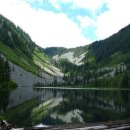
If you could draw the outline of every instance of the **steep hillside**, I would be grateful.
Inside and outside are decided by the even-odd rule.
[[[126,62],[130,60],[130,25],[127,26],[119,31],[119,32],[106,39],[101,41],[97,41],[91,44],[89,48],[91,50],[94,55],[96,59],[96,61],[97,63],[112,64],[112,65],[117,64],[124,62]]]
[[[67,84],[76,85],[82,85],[90,87],[123,87],[128,88],[130,85],[130,37],[129,39],[130,33],[130,25],[128,25],[117,33],[106,39],[101,41],[97,41],[87,46],[82,47],[83,52],[85,52],[80,55],[81,57],[83,54],[82,60],[77,63],[75,58],[74,57],[74,53],[77,54],[74,52],[69,50],[69,51],[59,56],[57,55],[53,57],[53,58],[57,60],[57,66],[65,73],[64,78],[66,80]],[[78,51],[77,56],[79,53]]]
[[[20,84],[17,78],[18,76],[24,83],[25,77],[30,81],[36,81],[44,85],[49,83],[51,84],[59,82],[63,82],[62,78],[63,74],[67,85],[82,85],[91,87],[92,86],[99,87],[103,86],[110,87],[108,86],[115,87],[113,86],[120,87],[128,87],[130,84],[130,37],[129,39],[130,33],[130,25],[129,25],[122,29],[117,33],[106,39],[99,41],[97,41],[89,45],[73,48],[68,49],[61,47],[54,47],[43,49],[37,46],[31,39],[28,34],[27,34],[19,27],[17,27],[11,22],[2,16],[0,14],[0,52],[5,59],[8,59],[12,70],[12,79],[13,79]],[[64,74],[60,72],[61,71],[52,65],[58,66]],[[32,82],[31,85],[36,83]]]
[[[88,46],[79,46],[81,47],[71,48],[69,49],[61,47],[54,47],[46,48],[42,51],[46,52],[44,53],[48,55],[58,62],[60,61],[58,60],[65,59],[66,59],[70,62],[76,65],[80,65],[84,63],[84,59],[88,49]]]
[[[50,47],[43,49],[44,53],[48,55],[48,56],[52,56],[51,57],[56,55],[60,55],[66,52],[68,49],[63,47]]]
[[[79,65],[83,64],[83,60],[85,56],[86,53],[84,53],[79,56],[78,57],[74,56],[74,52],[72,51],[68,51],[70,52],[67,52],[61,55],[57,55],[53,56],[53,59],[57,61],[59,61],[61,59],[66,59],[70,62],[74,64],[79,66]]]
[[[28,34],[24,32],[21,28],[16,26],[10,21],[1,15],[0,16],[0,53],[3,56],[13,64],[18,65],[16,66],[20,67],[26,71],[30,72],[35,75],[42,77],[45,77],[40,75],[42,74],[40,73],[46,73],[51,76],[57,76],[62,77],[62,75],[59,70],[57,72],[57,69],[53,66],[51,64],[50,59],[44,52],[43,54],[43,50],[33,42]]]

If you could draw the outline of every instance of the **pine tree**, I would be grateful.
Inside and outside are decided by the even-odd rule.
[[[127,73],[128,72],[125,72],[121,80],[121,87],[125,88],[129,88],[129,77]]]
[[[6,59],[5,66],[5,81],[9,81],[10,79],[10,75],[11,73],[9,63]]]

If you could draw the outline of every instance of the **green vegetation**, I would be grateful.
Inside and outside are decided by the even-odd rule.
[[[51,108],[49,108],[52,103],[52,101],[45,104],[40,103],[37,98],[35,98],[30,100],[29,100],[14,107],[13,107],[6,111],[5,115],[6,121],[7,119],[10,123],[14,124],[18,124],[16,125],[23,127],[21,126],[28,127],[33,126],[37,124],[40,124],[38,123],[43,121],[41,120],[44,120],[45,124],[52,124],[50,123],[54,124],[58,122],[60,122],[59,125],[61,122],[61,121],[57,119],[52,119],[50,116],[50,115],[52,112]]]
[[[31,116],[31,112],[33,108],[37,105],[38,105],[37,99],[32,99],[30,100],[18,105],[19,106],[13,107],[10,109],[6,111],[5,116],[6,119],[13,124],[16,124],[20,126],[28,126],[32,125]]]
[[[73,48],[74,49],[69,49],[66,51],[73,51],[75,56],[78,56],[86,52],[86,54],[83,60],[84,64],[79,66],[77,66],[73,64],[66,59],[60,59],[57,63],[53,63],[58,67],[65,73],[64,76],[64,80],[66,81],[66,85],[80,86],[89,87],[115,87],[120,88],[124,87],[125,88],[129,88],[130,84],[130,73],[129,69],[130,63],[130,41],[129,37],[130,33],[130,25],[128,25],[128,26],[124,28],[117,33],[106,39],[101,41],[97,41],[93,43],[88,46]],[[125,82],[127,82],[127,86],[126,84]]]
[[[121,60],[123,61],[127,58],[130,56],[125,54],[129,54],[127,53],[130,52],[130,41],[129,37],[130,33],[130,25],[127,26],[119,31],[119,32],[106,39],[101,41],[97,41],[91,44],[89,47],[92,51],[92,52],[95,56],[97,63],[101,62],[102,63],[106,64],[111,61],[111,59],[115,54],[119,56],[121,55],[125,55],[127,57],[122,57],[120,61],[116,63],[120,64]],[[116,56],[114,59],[116,60]],[[126,58],[124,59],[122,58]]]
[[[63,97],[63,101],[57,106],[54,108],[53,109],[54,113],[57,113],[57,115],[65,115],[69,112],[77,109],[81,111],[81,116],[86,123],[92,122],[98,122],[123,119],[129,118],[130,114],[129,110],[130,110],[129,105],[130,107],[129,100],[130,98],[129,91],[111,91],[99,90],[101,91],[93,90],[71,90],[65,90],[64,93]],[[126,105],[126,111],[121,111],[125,103]],[[71,121],[74,121],[73,123],[76,121],[73,120]]]
[[[61,47],[50,47],[43,49],[44,53],[48,55],[49,56],[60,55],[66,52],[67,50],[67,48]]]
[[[27,57],[19,50],[14,50],[10,48],[4,44],[0,42],[0,52],[7,58],[12,62],[17,65],[20,66],[26,70],[36,74],[37,72],[38,67]],[[17,55],[16,53],[17,51]]]
[[[8,60],[15,64],[32,73],[39,75],[40,70],[44,71],[44,67],[50,69],[51,62],[51,58],[49,56],[59,55],[69,52],[74,52],[74,57],[78,57],[85,52],[85,56],[83,60],[83,64],[79,66],[73,64],[66,59],[61,59],[57,62],[53,62],[64,74],[65,84],[58,84],[57,78],[58,77],[54,76],[54,83],[49,85],[56,86],[60,85],[67,86],[89,87],[108,88],[120,88],[130,89],[130,29],[130,25],[124,28],[116,34],[106,39],[101,41],[97,41],[88,46],[79,47],[68,49],[61,47],[59,48],[55,47],[43,49],[39,47],[31,40],[30,36],[23,31],[20,27],[16,27],[12,22],[0,15],[0,54],[6,57],[7,61],[6,59],[0,57],[0,119],[4,118],[13,124],[16,124],[20,126],[27,126],[34,125],[40,122],[44,119],[44,123],[57,124],[57,123],[62,124],[63,122],[59,119],[53,119],[50,115],[55,112],[57,114],[65,115],[69,112],[78,109],[83,111],[82,116],[85,122],[93,122],[102,121],[120,119],[130,117],[130,98],[129,94],[125,91],[118,92],[113,95],[111,93],[103,92],[84,92],[79,93],[78,94],[79,90],[74,93],[69,90],[69,92],[64,93],[63,101],[61,101],[58,105],[51,108],[51,102],[45,105],[40,103],[36,98],[25,102],[7,110],[9,99],[9,95],[12,90],[16,88],[16,84],[10,79],[10,73],[11,73]],[[72,122],[77,123],[79,120],[76,118],[72,118]],[[34,86],[44,86],[44,84],[38,83]]]
[[[10,79],[10,69],[9,64],[7,60],[6,61],[2,58],[0,56],[0,118],[4,118],[4,115],[3,115],[7,108],[9,95],[12,90],[16,88],[16,84]]]
[[[68,48],[60,47],[50,47],[43,49],[44,53],[52,57],[53,56],[57,55],[61,55],[68,52],[74,52],[74,57],[77,57],[84,53],[85,53],[88,48],[87,44],[86,46],[82,46],[74,48],[66,49]]]
[[[20,27],[17,27],[11,22],[7,19],[0,15],[0,22],[1,26],[0,33],[0,53],[7,57],[6,58],[14,63],[19,66],[28,71],[33,73],[34,74],[38,74],[39,70],[45,68],[43,67],[47,67],[48,68],[50,64],[50,60],[48,56],[44,54],[42,48],[38,47],[31,39],[28,34],[23,31]]]
[[[86,45],[87,46],[82,46],[74,48],[71,48],[67,51],[71,51],[74,52],[74,57],[77,57],[84,53],[88,50],[88,46]]]
[[[35,107],[31,113],[31,117],[32,123],[33,125],[37,124],[43,119],[47,117],[50,112],[49,107],[51,105],[52,101],[50,102],[49,102],[46,104],[40,104],[39,106]]]

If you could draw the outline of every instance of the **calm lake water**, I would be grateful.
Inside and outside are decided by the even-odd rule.
[[[94,89],[79,89],[75,90],[55,89],[51,88],[45,89],[34,89],[31,87],[19,87],[10,94],[7,107],[6,116],[10,123],[16,124],[19,126],[33,126],[40,123],[48,125],[54,125],[72,123],[84,123],[97,122],[108,121],[113,120],[126,119],[130,118],[130,91],[128,90],[110,90],[104,89],[106,90]]]

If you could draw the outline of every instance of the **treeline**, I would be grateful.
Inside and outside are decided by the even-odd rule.
[[[64,79],[68,85],[80,85],[92,87],[117,87],[130,88],[130,55],[129,57],[130,49],[130,37],[129,39],[130,33],[130,25],[128,25],[117,33],[106,39],[101,41],[97,41],[88,46],[77,48],[77,52],[76,50],[75,53],[81,52],[86,50],[86,52],[89,50],[90,55],[87,53],[85,58],[84,59],[85,63],[83,65],[79,66],[74,65],[65,59],[62,59],[58,61],[58,62],[54,64],[61,69],[65,74],[64,75]],[[104,70],[105,66],[113,66],[113,65],[118,67],[114,69],[116,70],[105,69]],[[119,67],[118,64],[122,64],[124,65],[126,69],[122,69],[122,67]],[[93,63],[92,61],[93,58]],[[112,62],[115,61],[117,62]]]
[[[43,48],[44,53],[52,57],[52,56],[59,55],[63,54],[63,53],[67,52],[67,48],[61,47],[49,47],[44,49]]]
[[[13,49],[17,52],[15,49],[17,49],[17,48],[21,50],[23,53],[24,51],[24,54],[31,58],[32,58],[32,54],[36,47],[35,43],[32,41],[28,34],[23,31],[20,27],[15,26],[12,22],[5,18],[1,15],[0,16],[0,41],[7,45],[9,47]]]
[[[14,89],[15,87],[16,89],[16,84],[11,80],[10,75],[11,74],[10,67],[8,61],[3,59],[3,58],[0,57],[0,116],[2,111],[3,112],[5,111],[8,104],[8,99],[10,91]]]
[[[94,64],[89,64],[89,62],[87,62],[84,64],[80,66],[77,66],[73,64],[66,59],[61,59],[57,62],[55,62],[55,65],[61,69],[64,73],[64,77],[63,78],[65,81],[64,85],[69,86],[76,86],[93,87],[114,87],[123,88],[129,88],[130,84],[129,65],[127,65],[127,67],[123,64],[119,65],[116,67],[110,68],[106,67],[102,68],[99,68],[99,66]]]
[[[88,47],[87,44],[86,46],[82,46],[74,48],[66,49],[68,48],[60,47],[50,47],[43,49],[44,53],[52,57],[53,56],[58,55],[62,55],[62,54],[70,52],[74,52],[74,57],[78,57],[79,56],[85,52],[86,52],[86,51]]]
[[[9,89],[17,86],[16,85],[13,81],[12,81],[10,77],[11,73],[10,66],[9,67],[9,62],[8,61],[3,59],[4,58],[0,57],[0,88],[6,87],[4,88]]]
[[[130,51],[130,37],[129,39],[130,33],[130,25],[127,26],[119,31],[119,32],[106,39],[101,41],[97,41],[93,43],[89,46],[89,49],[93,51],[91,52],[95,55],[96,61],[97,63],[101,62],[103,63],[107,63],[110,59],[111,61],[112,56],[117,53],[119,53],[119,55],[122,54],[124,54]],[[129,55],[128,58],[130,58]],[[122,60],[124,60],[123,58]],[[127,58],[126,60],[128,60]]]

